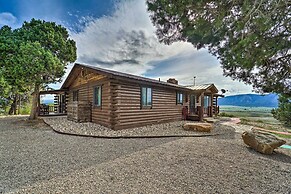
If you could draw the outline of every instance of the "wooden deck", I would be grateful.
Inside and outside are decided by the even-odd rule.
[[[39,108],[39,116],[60,116],[67,115],[66,111],[62,111],[58,110],[59,107],[58,106],[50,105],[41,104],[41,106]]]
[[[49,114],[39,114],[39,117],[50,117],[63,116],[67,116],[67,113],[51,113]]]

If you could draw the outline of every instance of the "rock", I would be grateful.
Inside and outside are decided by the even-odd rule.
[[[187,123],[183,125],[183,128],[186,130],[192,130],[202,132],[210,132],[213,128],[213,124],[207,123]]]
[[[283,140],[278,138],[274,135],[268,133],[258,132],[249,132],[245,131],[242,135],[242,138],[245,144],[246,144],[257,151],[264,154],[272,154],[274,150],[275,149],[286,143],[287,142]]]

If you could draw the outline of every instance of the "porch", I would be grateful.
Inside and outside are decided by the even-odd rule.
[[[202,108],[200,107],[202,106],[197,106],[195,109],[195,111],[190,111],[189,109],[187,116],[187,120],[197,121],[201,121],[204,119],[202,118],[209,117],[213,117],[213,115],[218,115],[219,113],[219,106],[212,107],[210,106]],[[212,109],[213,111],[213,112],[211,111]]]
[[[66,90],[50,90],[48,91],[41,91],[39,92],[38,101],[38,105],[37,109],[39,117],[40,116],[56,116],[67,115],[67,109],[68,95]],[[42,102],[41,99],[41,97],[48,95],[53,95],[53,102],[51,103]]]
[[[193,86],[190,88],[194,91],[189,94],[189,108],[187,112],[187,119],[190,120],[201,121],[206,117],[212,117],[219,114],[218,97],[225,97],[222,95],[217,93],[218,91],[215,86],[213,84],[209,85],[206,85],[202,87],[200,86]]]

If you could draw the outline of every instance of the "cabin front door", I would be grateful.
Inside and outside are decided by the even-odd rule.
[[[189,113],[192,114],[196,114],[196,108],[195,104],[196,100],[196,96],[193,94],[191,94],[190,97],[190,102]]]

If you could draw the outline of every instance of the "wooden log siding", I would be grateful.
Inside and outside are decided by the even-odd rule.
[[[153,86],[145,86],[152,88],[152,108],[141,108],[141,85],[123,81],[119,81],[113,78],[101,77],[99,80],[91,79],[86,82],[79,78],[74,81],[69,89],[69,105],[73,100],[73,91],[79,90],[78,101],[86,101],[92,105],[92,122],[117,130],[120,129],[130,128],[152,124],[182,119],[182,110],[183,106],[189,106],[189,102],[185,103],[185,97],[186,93],[183,92],[183,104],[176,104],[176,94],[177,90],[163,87]],[[94,86],[99,86],[102,85],[102,98],[101,107],[94,106],[93,101],[93,96]]]
[[[141,86],[137,84],[124,83],[120,83],[117,88],[116,103],[117,101],[116,118],[116,124],[113,129],[121,129],[128,128],[150,124],[154,124],[164,122],[176,120],[181,120],[182,116],[182,110],[183,106],[188,106],[189,104],[185,102],[185,92],[183,98],[183,105],[180,104],[176,104],[176,90],[172,89],[168,89],[162,88],[155,86],[151,87],[152,89],[152,108],[141,108]]]
[[[112,128],[111,115],[111,103],[112,99],[110,91],[111,91],[110,87],[110,82],[108,78],[103,77],[99,80],[92,80],[86,83],[82,82],[82,85],[72,84],[75,86],[70,88],[69,99],[69,103],[72,102],[73,96],[72,98],[73,92],[73,91],[78,90],[79,90],[79,101],[86,101],[92,105],[92,114],[91,118],[92,122],[111,128]],[[101,107],[98,107],[94,106],[93,101],[93,90],[95,86],[102,86],[102,88]]]

